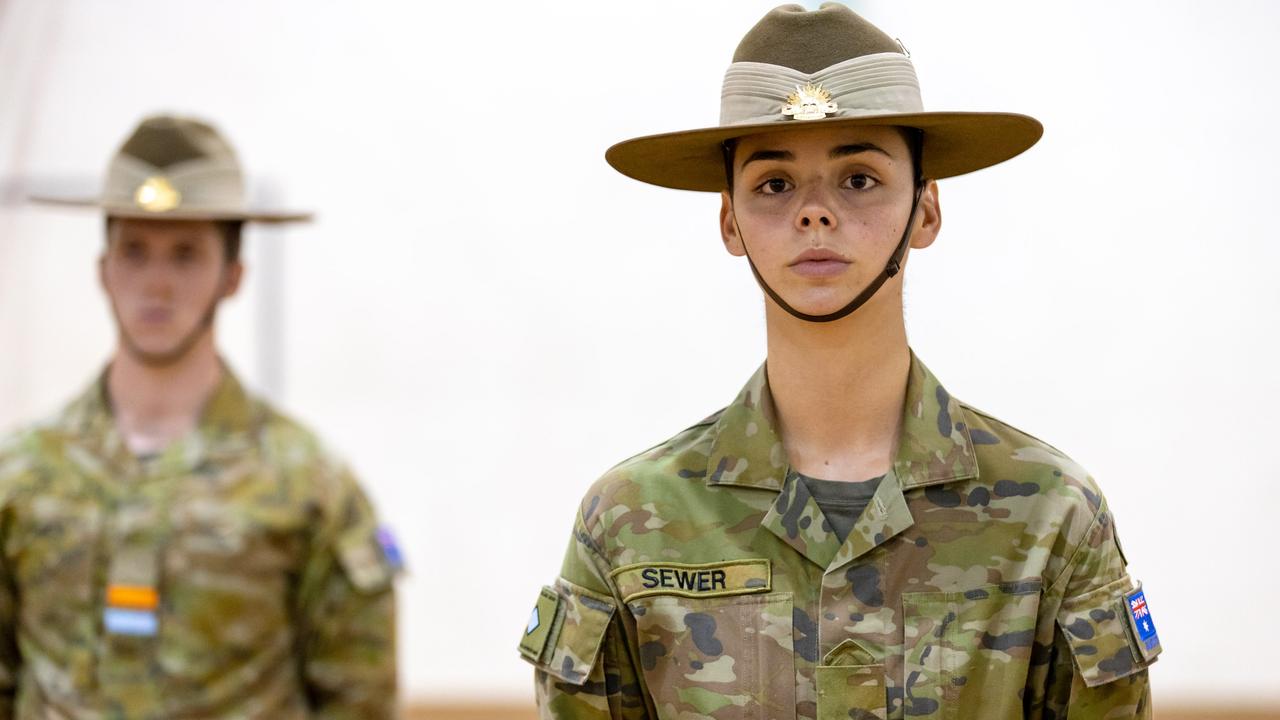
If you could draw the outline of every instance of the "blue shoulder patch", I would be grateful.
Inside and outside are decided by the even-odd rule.
[[[395,539],[394,535],[388,526],[382,525],[377,528],[376,535],[376,539],[388,564],[393,570],[398,572],[404,568],[404,562],[402,553]]]
[[[1155,626],[1142,589],[1126,596],[1126,604],[1132,617],[1139,641],[1145,646],[1146,651],[1150,651],[1156,648],[1160,643]]]

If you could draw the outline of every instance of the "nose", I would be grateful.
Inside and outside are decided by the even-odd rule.
[[[818,225],[828,227],[834,227],[834,222],[828,213],[819,211],[811,213],[801,213],[799,220],[799,225],[805,229],[813,225]]]
[[[804,230],[815,228],[834,229],[837,225],[836,215],[832,212],[831,207],[824,194],[816,190],[807,196],[798,211],[796,217],[796,223],[797,229]]]
[[[172,292],[174,283],[171,270],[162,263],[153,261],[147,263],[140,274],[141,285],[145,294],[150,297],[167,298]]]

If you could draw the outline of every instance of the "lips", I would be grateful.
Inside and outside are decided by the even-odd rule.
[[[828,277],[840,274],[846,270],[851,263],[840,255],[830,250],[821,248],[814,248],[805,251],[794,260],[789,266],[797,274],[808,277]]]
[[[139,313],[139,317],[144,323],[151,324],[159,324],[169,322],[173,316],[172,310],[165,308],[146,308]]]

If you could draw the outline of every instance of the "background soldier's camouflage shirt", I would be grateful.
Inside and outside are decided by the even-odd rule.
[[[845,542],[841,545],[807,491],[788,469],[762,367],[729,408],[605,474],[585,496],[558,582],[542,592],[521,644],[522,655],[537,665],[536,694],[545,718],[873,719],[1150,718],[1146,668],[1160,651],[1157,637],[1145,643],[1126,604],[1139,589],[1128,575],[1108,507],[1093,479],[1061,452],[953,399],[913,355],[899,449],[893,466]]]
[[[395,697],[393,566],[377,544],[374,514],[353,477],[323,452],[313,435],[254,398],[226,371],[195,433],[147,461],[132,457],[117,434],[100,380],[53,423],[9,437],[0,450],[0,718],[347,718],[363,720],[393,717]]]

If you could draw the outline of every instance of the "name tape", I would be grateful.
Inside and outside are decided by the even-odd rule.
[[[767,592],[771,587],[771,575],[769,561],[765,559],[744,559],[700,564],[665,562],[637,563],[616,569],[611,574],[625,603],[644,597],[663,595],[696,598]]]

